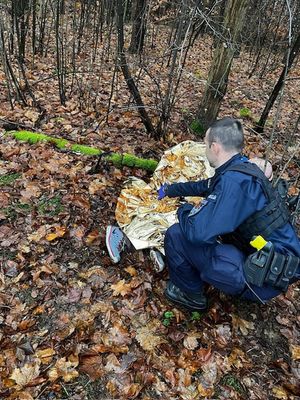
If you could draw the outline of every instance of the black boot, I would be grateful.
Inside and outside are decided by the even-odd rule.
[[[171,281],[168,281],[165,291],[165,295],[169,300],[173,302],[181,305],[190,310],[205,310],[207,307],[207,301],[206,296],[202,293],[190,293],[184,292],[173,284]]]

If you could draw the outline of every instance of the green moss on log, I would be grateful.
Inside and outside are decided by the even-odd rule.
[[[71,145],[70,149],[75,152],[81,153],[87,155],[100,155],[102,151],[101,151],[98,149],[84,145],[80,145],[76,144],[75,145]]]
[[[72,144],[66,140],[46,135],[41,133],[37,133],[28,131],[10,131],[6,134],[13,136],[17,140],[24,141],[33,144],[43,141],[49,142],[53,144],[60,149],[68,150],[87,155],[96,156],[101,154],[104,152],[102,150],[89,146],[76,144]],[[131,154],[123,153],[125,154],[112,153],[105,158],[112,162],[115,166],[119,167],[125,166],[143,169],[148,171],[153,172],[158,164],[156,160],[139,158]]]

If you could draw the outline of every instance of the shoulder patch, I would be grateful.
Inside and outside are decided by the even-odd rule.
[[[208,200],[204,199],[200,202],[200,203],[193,207],[188,216],[191,217],[197,214],[208,202]]]
[[[209,203],[215,202],[217,198],[217,195],[215,194],[211,194],[205,199],[204,199],[198,204],[192,208],[188,216],[191,217],[197,214],[198,213]]]
[[[215,201],[217,199],[217,195],[216,194],[212,194],[208,196],[207,199],[209,199]]]

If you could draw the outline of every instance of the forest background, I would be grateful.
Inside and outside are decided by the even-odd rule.
[[[0,125],[1,129],[0,192],[0,349],[0,397],[4,399],[173,399],[300,399],[299,287],[296,283],[284,294],[266,305],[248,304],[211,290],[210,310],[202,315],[172,308],[163,295],[168,272],[156,273],[147,254],[140,252],[126,254],[118,266],[112,264],[105,250],[105,227],[113,222],[116,200],[125,181],[131,174],[148,180],[152,170],[115,165],[105,155],[101,158],[89,147],[119,154],[129,153],[141,158],[159,160],[164,150],[184,140],[201,140],[206,128],[217,117],[228,115],[242,119],[246,135],[245,155],[267,157],[274,164],[275,178],[288,179],[291,196],[299,191],[300,5],[297,0],[179,0],[175,1],[151,0],[0,0]],[[27,131],[47,134],[48,140],[32,144]],[[299,200],[293,215],[295,225],[299,229]]]

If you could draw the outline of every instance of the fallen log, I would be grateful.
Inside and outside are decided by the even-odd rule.
[[[61,150],[66,150],[87,155],[95,156],[99,156],[105,152],[103,150],[88,146],[84,145],[70,143],[68,140],[50,136],[40,133],[33,132],[29,131],[9,131],[5,134],[13,136],[17,140],[27,142],[32,144],[44,141],[52,143]],[[131,154],[125,153],[121,154],[117,153],[112,153],[106,156],[106,160],[110,161],[117,167],[127,166],[130,167],[143,169],[153,173],[158,163],[155,159],[145,159],[137,157]]]

